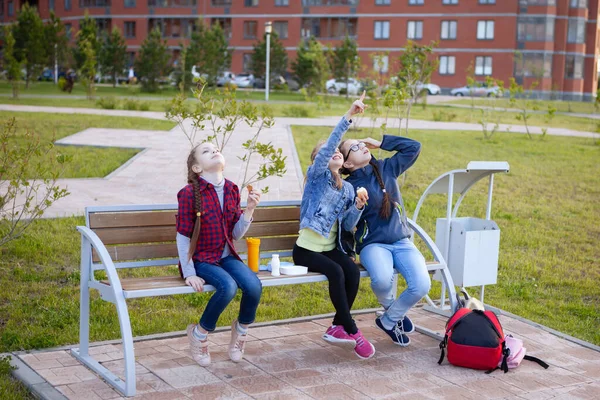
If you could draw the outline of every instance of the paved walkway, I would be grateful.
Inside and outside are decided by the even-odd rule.
[[[176,192],[186,184],[185,162],[191,145],[178,126],[169,131],[154,131],[92,128],[58,140],[56,144],[139,148],[144,150],[105,178],[61,179],[59,185],[68,189],[72,194],[56,202],[45,212],[44,217],[58,217],[76,215],[83,215],[86,206],[129,204],[170,204],[176,202]],[[261,132],[261,141],[270,142],[276,147],[281,147],[287,159],[287,171],[283,178],[272,177],[255,186],[259,189],[269,185],[269,192],[263,196],[263,201],[292,200],[301,198],[302,173],[290,129],[290,125],[334,126],[339,122],[339,116],[318,118],[277,118],[274,127]],[[97,115],[139,117],[165,120],[165,113],[135,111],[7,105],[0,105],[0,110],[34,112],[93,114]],[[235,182],[241,182],[243,177],[242,163],[237,157],[243,155],[242,144],[251,137],[255,130],[241,124],[225,150],[227,161],[225,176]],[[481,127],[477,124],[450,122],[438,122],[411,120],[409,125],[410,129],[480,131]],[[548,134],[553,135],[600,138],[600,134],[576,131],[560,128],[549,128]],[[501,125],[500,130],[521,133],[525,132],[524,126]],[[370,127],[373,122],[366,117],[356,122],[362,127]],[[398,127],[398,119],[390,119],[387,124],[392,131]],[[250,167],[256,169],[259,160],[254,159]],[[532,132],[541,133],[539,128],[533,127]],[[384,121],[378,120],[376,127]]]
[[[361,361],[351,351],[335,347],[324,342],[320,337],[330,323],[330,319],[321,319],[280,326],[265,326],[251,329],[245,360],[237,365],[228,360],[227,349],[230,334],[226,331],[209,335],[213,364],[206,368],[200,367],[190,358],[187,338],[180,333],[168,338],[135,342],[138,399],[145,399],[334,399],[455,399],[459,400],[500,399],[600,399],[600,353],[553,335],[539,328],[506,316],[499,317],[506,332],[524,340],[527,353],[539,357],[551,365],[547,371],[534,363],[526,361],[517,369],[504,374],[499,371],[489,375],[479,371],[454,367],[445,362],[439,367],[439,340],[417,333],[411,335],[411,346],[404,348],[394,345],[388,337],[374,326],[374,314],[363,314],[356,317],[358,327],[374,344],[377,352],[372,360]],[[68,350],[16,354],[19,359],[41,376],[37,378],[38,385],[45,385],[47,394],[52,390],[44,381],[72,400],[121,399],[120,395],[70,355]],[[123,378],[123,355],[119,343],[93,346],[90,351],[105,366]],[[418,326],[442,333],[446,318],[417,308],[410,313]]]

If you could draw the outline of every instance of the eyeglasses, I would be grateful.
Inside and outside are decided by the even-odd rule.
[[[344,159],[348,159],[350,152],[355,152],[365,148],[366,146],[367,145],[363,142],[359,142],[351,146],[350,147]]]

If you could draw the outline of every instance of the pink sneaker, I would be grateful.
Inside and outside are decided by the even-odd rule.
[[[375,347],[366,339],[365,339],[360,330],[355,334],[349,336],[356,341],[356,345],[354,349],[357,356],[362,359],[368,359],[374,356],[375,352]]]
[[[332,325],[327,330],[325,334],[321,337],[326,341],[332,344],[345,347],[352,348],[356,347],[356,340],[347,333],[342,326],[338,326]]]

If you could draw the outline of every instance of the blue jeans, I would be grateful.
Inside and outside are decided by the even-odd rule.
[[[215,292],[209,301],[199,322],[200,326],[207,331],[214,331],[218,319],[228,304],[232,301],[236,294],[238,287],[242,290],[242,295],[238,320],[240,324],[250,324],[254,322],[257,308],[260,301],[262,290],[262,285],[256,274],[250,270],[250,268],[233,256],[229,256],[220,260],[219,265],[198,262],[194,262],[196,274],[207,283],[215,287]]]
[[[374,243],[367,246],[360,253],[361,264],[366,268],[370,276],[372,289],[379,301],[386,311],[382,318],[387,321],[389,325],[394,324],[403,318],[411,307],[417,303],[429,292],[431,283],[424,257],[412,242],[407,238],[391,244]],[[394,268],[406,279],[407,287],[398,298],[394,300],[394,289],[393,284]]]

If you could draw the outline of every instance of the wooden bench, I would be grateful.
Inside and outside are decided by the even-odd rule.
[[[196,293],[191,287],[186,285],[180,275],[136,278],[120,278],[117,270],[143,267],[172,266],[178,263],[177,249],[175,242],[177,204],[166,205],[87,207],[86,212],[86,226],[77,227],[82,236],[81,249],[80,324],[80,347],[71,350],[74,356],[126,396],[135,396],[135,359],[132,333],[126,300],[136,298]],[[290,257],[299,229],[300,201],[295,201],[281,202],[264,202],[255,210],[253,223],[245,237],[256,237],[261,239],[260,254],[261,259],[270,258],[275,252],[282,257]],[[117,309],[123,344],[125,375],[124,381],[97,362],[89,353],[89,334],[90,300],[89,288],[98,290],[103,300],[113,303]],[[430,271],[440,271],[449,290],[453,310],[455,305],[454,285],[441,253],[429,236],[418,226],[409,220],[414,231],[426,244],[435,259],[427,264]],[[263,287],[326,281],[326,276],[315,273],[298,276],[272,277],[269,272],[259,272]],[[246,243],[244,239],[234,243],[242,258],[246,257]],[[104,271],[106,279],[96,278],[96,271]],[[204,292],[214,291],[214,287],[205,284]],[[361,277],[368,277],[367,271],[361,268]]]

